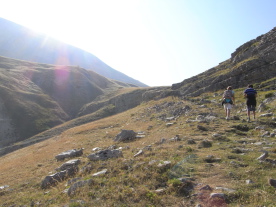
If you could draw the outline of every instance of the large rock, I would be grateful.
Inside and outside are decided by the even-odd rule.
[[[74,160],[70,160],[62,164],[60,167],[55,170],[60,171],[66,170],[73,167],[74,168],[78,166],[81,162],[79,159],[72,159]]]
[[[56,156],[55,157],[57,161],[61,161],[65,159],[66,158],[70,158],[77,157],[83,155],[83,148],[78,150],[76,149],[74,149],[66,151],[61,153]]]
[[[123,130],[115,137],[114,141],[120,142],[131,141],[135,139],[136,137],[136,133],[132,130]]]
[[[105,160],[112,158],[114,158],[123,157],[122,152],[122,151],[116,149],[112,150],[106,149],[108,150],[104,150],[88,155],[88,159],[92,161]]]
[[[76,167],[71,167],[66,170],[58,172],[54,174],[46,176],[43,180],[41,184],[41,188],[44,189],[49,188],[49,187],[57,185],[57,183],[62,181],[69,177],[74,176],[78,170],[78,168]]]

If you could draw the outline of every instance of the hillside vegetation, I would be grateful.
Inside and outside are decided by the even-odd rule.
[[[108,91],[110,93],[124,87],[131,87],[129,84],[116,82],[99,75],[92,71],[88,71],[79,67],[67,66],[61,66],[42,64],[0,57],[0,79],[1,83],[0,88],[0,115],[2,123],[0,137],[0,148],[7,145],[23,140],[41,132],[63,123],[78,116],[78,114],[83,106],[91,102]]]
[[[30,206],[146,206],[210,207],[243,206],[274,206],[276,202],[275,192],[276,184],[275,170],[276,160],[275,130],[276,126],[276,50],[276,27],[269,32],[246,43],[232,53],[231,58],[198,75],[167,87],[155,87],[141,88],[125,83],[108,79],[95,73],[76,66],[60,66],[35,63],[0,57],[0,118],[1,122],[0,151],[0,205],[5,207]],[[247,123],[245,100],[242,93],[249,83],[254,85],[258,92],[257,118]],[[221,103],[221,97],[225,88],[230,85],[235,89],[236,103],[231,112],[231,119],[227,121]],[[67,151],[74,152],[74,156],[58,159]],[[129,133],[126,140],[122,140],[124,133]]]
[[[142,104],[128,111],[109,117],[71,128],[52,138],[16,151],[2,157],[0,161],[1,171],[0,186],[5,186],[0,192],[2,206],[18,206],[22,205],[41,206],[193,206],[197,205],[206,206],[272,206],[275,202],[275,187],[268,183],[268,178],[276,179],[274,172],[276,163],[256,160],[266,150],[271,161],[276,160],[275,129],[276,96],[275,91],[258,91],[258,105],[262,105],[258,110],[256,119],[249,123],[246,121],[245,101],[241,89],[236,89],[236,104],[232,112],[231,120],[225,120],[225,115],[221,103],[222,90],[215,93],[206,93],[199,97],[184,99],[170,97]],[[45,176],[55,173],[55,169],[68,160],[56,161],[55,156],[64,151],[85,148],[82,156],[75,158],[81,161],[78,172],[74,176],[57,183],[57,185],[46,189],[41,189],[41,183]],[[87,156],[92,153],[104,149],[117,149],[122,151],[123,157],[115,158],[99,161],[89,161]],[[125,142],[114,142],[115,137],[122,130],[132,130],[144,136]],[[90,184],[78,188],[74,195],[68,196],[67,191],[72,184],[67,184],[74,177],[83,180],[91,180]],[[215,192],[223,197],[209,197]],[[105,173],[98,175],[94,174],[106,169]]]

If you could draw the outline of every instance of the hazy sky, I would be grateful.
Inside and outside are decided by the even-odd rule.
[[[43,33],[90,52],[113,68],[150,86],[165,86],[180,82],[215,66],[229,58],[236,48],[248,41],[273,29],[276,25],[276,0],[0,0],[0,16],[4,18]]]

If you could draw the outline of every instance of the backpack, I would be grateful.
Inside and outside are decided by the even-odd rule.
[[[250,99],[254,99],[255,97],[255,93],[248,93],[246,97]]]
[[[231,90],[225,90],[223,96],[223,98],[231,99],[233,95]]]

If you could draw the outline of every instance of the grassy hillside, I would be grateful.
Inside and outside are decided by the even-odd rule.
[[[232,112],[232,120],[225,120],[225,114],[220,102],[222,90],[215,93],[205,93],[198,97],[184,99],[173,97],[169,97],[144,103],[132,109],[119,114],[71,128],[47,140],[16,151],[0,158],[1,173],[0,186],[8,185],[0,191],[0,205],[5,206],[18,206],[22,205],[33,206],[132,206],[195,206],[199,204],[206,206],[272,206],[276,203],[275,188],[268,183],[269,178],[275,179],[275,165],[268,162],[260,162],[257,158],[262,154],[261,150],[268,150],[268,158],[272,160],[276,159],[275,130],[275,116],[262,116],[262,114],[276,114],[276,96],[275,91],[266,90],[266,82],[257,84],[263,87],[258,92],[258,104],[264,105],[257,114],[257,119],[249,123],[246,121],[245,101],[242,94],[243,88],[235,89],[236,95],[236,104]],[[77,159],[81,159],[80,169],[86,166],[90,166],[89,171],[84,172],[80,171],[74,176],[86,180],[92,179],[92,184],[80,187],[75,195],[69,197],[66,192],[71,185],[66,183],[70,178],[58,183],[58,185],[44,190],[40,188],[41,182],[45,176],[54,173],[56,168],[69,159],[57,163],[54,156],[69,149],[84,148],[84,154]],[[123,157],[110,159],[103,161],[89,161],[87,157],[97,147],[104,149],[111,147],[122,150]],[[118,143],[113,140],[122,129],[133,130],[145,135],[132,141]],[[107,173],[100,176],[92,176],[103,169],[107,169]],[[211,193],[223,193],[223,197],[210,197]],[[143,154],[135,156],[142,148]]]
[[[83,106],[93,101],[99,96],[104,95],[108,91],[109,93],[125,87],[131,87],[130,85],[112,81],[92,71],[88,71],[82,68],[70,66],[63,66],[42,64],[13,59],[0,57],[0,115],[1,121],[7,125],[7,127],[2,127],[0,133],[0,148],[17,141],[21,141],[34,135],[51,128],[71,119],[76,117]],[[6,124],[11,121],[10,125]]]

